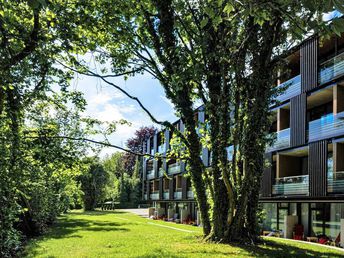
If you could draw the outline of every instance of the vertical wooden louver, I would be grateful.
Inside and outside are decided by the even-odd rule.
[[[169,181],[169,199],[172,200],[174,199],[174,177],[172,177]]]
[[[202,159],[203,163],[207,168],[209,165],[209,150],[206,148],[202,147]],[[205,113],[204,108],[200,108],[198,112],[198,120],[199,124],[203,125],[203,124],[205,121]]]
[[[165,152],[167,152],[169,150],[170,146],[169,144],[170,140],[170,132],[169,130],[165,130],[164,135],[165,140],[164,138],[165,143],[164,141],[165,147]],[[167,163],[166,159],[163,159],[163,167],[165,173],[167,170]]]
[[[306,95],[304,92],[303,94],[296,96],[291,99],[290,110],[290,130],[291,128],[290,143],[291,147],[295,147],[297,146],[304,145],[306,142],[306,116],[307,100]]]
[[[310,196],[316,197],[317,196],[326,196],[327,190],[327,165],[328,147],[328,143],[326,139],[322,141],[315,142],[309,144],[309,155],[308,164],[309,178]]]
[[[271,197],[272,193],[273,176],[272,171],[272,153],[266,153],[265,156],[265,158],[269,164],[269,166],[267,167],[265,167],[262,178],[261,187],[261,191],[262,197]]]
[[[159,199],[162,200],[163,198],[163,177],[159,178]]]
[[[181,172],[185,172],[186,165],[184,161],[180,161],[180,168]],[[184,133],[185,129],[185,126],[181,118],[180,120],[180,132],[183,133]],[[181,150],[184,151],[184,149]]]
[[[181,181],[182,191],[182,199],[187,199],[187,178],[183,176],[182,177]]]
[[[301,84],[301,92],[304,93],[310,91],[318,86],[318,39],[317,37],[313,37],[302,44],[300,51],[301,58],[300,59],[300,64]]]
[[[154,154],[156,154],[158,149],[158,135],[156,132],[153,137],[153,144]],[[156,159],[153,160],[153,164],[154,176],[157,177],[158,177],[158,160]]]

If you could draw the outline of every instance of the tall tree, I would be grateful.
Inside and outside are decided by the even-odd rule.
[[[105,26],[103,40],[98,42],[102,49],[97,52],[100,60],[111,60],[113,76],[124,75],[134,75],[145,71],[161,82],[167,96],[176,107],[177,114],[181,117],[186,129],[184,134],[178,133],[170,123],[157,120],[142,104],[138,99],[132,96],[103,76],[93,71],[81,69],[83,73],[98,77],[126,94],[138,102],[155,122],[176,133],[184,145],[190,177],[194,188],[203,226],[204,233],[209,239],[219,241],[230,241],[234,240],[255,241],[257,236],[257,221],[256,214],[260,181],[263,170],[263,156],[267,140],[267,130],[269,118],[269,104],[276,93],[274,82],[277,77],[277,70],[284,66],[283,53],[313,32],[324,36],[330,29],[338,33],[343,32],[343,21],[335,18],[330,26],[321,18],[322,14],[336,9],[343,10],[343,4],[338,1],[292,1],[278,0],[265,2],[248,0],[244,1],[217,0],[213,1],[152,0],[148,1],[116,1],[109,7],[106,1],[99,1],[98,9],[101,14],[97,23]],[[200,158],[202,137],[197,134],[196,128],[198,124],[194,117],[194,103],[196,99],[203,102],[207,116],[212,162],[210,171],[205,169]],[[232,162],[228,162],[226,147],[234,144],[234,156]],[[75,59],[74,65],[81,65]],[[212,224],[209,218],[212,212]],[[210,194],[206,195],[207,188]]]

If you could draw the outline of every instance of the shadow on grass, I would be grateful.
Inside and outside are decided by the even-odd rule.
[[[197,251],[193,250],[185,250],[184,255],[188,256],[187,254],[208,254],[215,257],[220,256],[238,257],[236,256],[244,257],[248,256],[253,257],[284,257],[288,258],[301,257],[309,258],[307,257],[328,257],[335,258],[344,257],[344,251],[343,254],[333,253],[335,252],[330,253],[333,249],[326,250],[326,247],[319,245],[319,249],[323,250],[321,251],[307,249],[307,246],[303,247],[299,247],[290,245],[286,243],[277,243],[273,241],[263,240],[260,244],[255,246],[251,245],[231,244],[232,247],[236,247],[232,252],[225,249],[227,248],[223,248],[223,250],[201,250]],[[224,243],[219,245],[225,245]],[[311,247],[315,246],[308,246]]]
[[[200,246],[195,247],[191,245],[177,251],[171,249],[154,249],[149,253],[147,253],[137,257],[146,258],[170,257],[174,258],[179,257],[196,257],[204,255],[211,257],[261,257],[284,258],[305,257],[303,258],[318,257],[328,257],[335,258],[344,257],[344,251],[343,254],[331,252],[331,248],[327,251],[323,246],[318,246],[323,251],[311,250],[306,248],[309,246],[301,247],[292,246],[286,243],[278,243],[264,239],[260,244],[255,246],[238,244],[231,244],[232,249],[226,244],[217,244],[217,248],[211,248],[210,244],[204,243]]]
[[[85,215],[100,216],[112,214],[123,214],[128,213],[124,211],[112,210],[103,210],[86,211],[76,210],[72,210],[66,214],[75,215]]]

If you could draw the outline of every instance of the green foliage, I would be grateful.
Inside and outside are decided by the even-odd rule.
[[[82,175],[80,176],[81,188],[83,192],[84,210],[94,210],[97,206],[97,205],[102,203],[105,199],[106,192],[105,191],[105,187],[108,181],[108,175],[104,169],[104,167],[100,164],[98,160],[94,158],[89,158],[84,161],[88,167]]]
[[[107,173],[109,178],[106,188],[105,193],[105,199],[117,202],[119,202],[120,206],[126,208],[136,208],[141,198],[140,192],[141,190],[141,183],[138,175],[141,168],[140,164],[139,159],[136,159],[134,170],[132,175],[126,171],[124,167],[125,153],[118,152],[106,157],[102,162],[103,166]]]

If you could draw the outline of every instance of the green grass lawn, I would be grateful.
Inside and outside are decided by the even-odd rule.
[[[282,239],[267,240],[255,247],[248,246],[217,244],[207,244],[200,242],[201,229],[197,227],[158,221],[149,220],[130,213],[120,212],[103,212],[99,211],[89,212],[74,211],[66,215],[61,216],[56,224],[43,236],[29,241],[21,257],[165,257],[262,257],[343,257],[344,253],[329,249],[323,246],[287,242]]]

